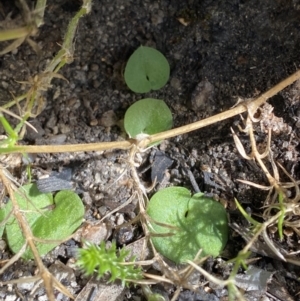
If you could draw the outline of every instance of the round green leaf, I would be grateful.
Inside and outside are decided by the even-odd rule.
[[[144,46],[140,46],[130,57],[125,68],[124,77],[126,83],[131,90],[137,93],[146,93],[151,90],[157,90],[163,87],[167,82],[169,78],[170,73],[170,69],[169,64],[167,60],[163,54],[156,49]]]
[[[170,187],[159,191],[152,197],[148,205],[147,210],[148,215],[154,220],[149,224],[149,228],[153,235],[151,239],[157,251],[166,257],[177,263],[181,263],[187,260],[193,260],[199,250],[202,249],[201,257],[208,255],[214,256],[218,256],[225,246],[228,238],[228,224],[226,212],[223,206],[211,198],[204,196],[201,192],[192,196],[186,188],[180,187]],[[153,221],[170,225],[170,227],[158,224]]]
[[[126,133],[132,138],[136,138],[137,135],[146,134],[150,135],[164,131],[170,129],[172,126],[172,114],[170,110],[163,100],[154,99],[150,98],[146,98],[138,101],[129,107],[125,114],[124,121],[124,125]]]
[[[84,215],[84,207],[82,202],[78,195],[71,191],[61,191],[56,194],[54,200],[52,194],[48,193],[41,193],[37,188],[35,184],[29,184],[20,188],[21,190],[14,193],[21,210],[24,210],[25,217],[35,237],[45,240],[63,240],[69,236],[81,225]],[[5,228],[8,245],[13,252],[16,253],[21,249],[25,242],[22,232],[16,219],[12,216],[8,221]],[[60,244],[58,243],[47,243],[37,242],[36,245],[40,255],[44,255]],[[33,254],[28,247],[22,257],[25,259],[29,259],[33,258]],[[6,205],[12,207],[11,202]],[[6,208],[4,212],[9,212]]]

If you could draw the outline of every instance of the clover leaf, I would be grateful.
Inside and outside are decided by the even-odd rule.
[[[55,197],[50,193],[41,193],[37,188],[35,184],[30,184],[21,187],[14,195],[21,210],[23,210],[25,217],[35,237],[45,240],[63,240],[69,236],[79,227],[82,222],[84,214],[84,207],[82,201],[76,193],[67,190],[58,192]],[[21,249],[25,242],[23,235],[18,222],[13,215],[6,221],[5,230],[8,245],[12,252],[16,253]],[[58,243],[49,243],[35,242],[40,255],[44,255],[60,244]],[[0,211],[0,222],[4,220],[7,215],[12,209],[12,203],[8,202]],[[30,259],[34,257],[31,251],[28,247],[22,257],[25,259]]]
[[[201,193],[198,193],[192,196],[187,188],[179,187],[169,187],[154,194],[149,203],[147,209],[147,213],[152,219],[149,225],[150,230],[153,235],[151,239],[157,251],[166,257],[177,263],[181,263],[187,260],[193,260],[199,250],[202,248],[201,257],[208,255],[214,256],[218,256],[225,246],[228,238],[228,224],[226,212],[223,206],[219,203]],[[156,222],[170,225],[169,226],[159,225]]]
[[[125,68],[124,77],[126,83],[131,90],[137,93],[146,93],[152,90],[157,90],[163,87],[167,82],[169,78],[170,74],[170,67],[168,62],[164,55],[156,49],[144,46],[140,46],[130,57]]]

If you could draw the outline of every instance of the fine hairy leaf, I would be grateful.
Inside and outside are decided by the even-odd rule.
[[[117,279],[121,280],[123,285],[128,284],[128,280],[139,280],[143,278],[142,270],[140,266],[135,266],[134,263],[135,257],[130,258],[130,262],[133,264],[123,264],[127,261],[125,259],[129,254],[130,252],[124,248],[117,251],[115,242],[113,242],[110,248],[107,249],[103,240],[99,246],[90,243],[86,243],[86,249],[79,249],[77,259],[77,265],[84,271],[86,275],[92,275],[96,270],[98,278],[101,278],[105,273],[109,272],[111,275],[109,282],[115,281]]]
[[[219,203],[201,193],[198,193],[192,196],[187,188],[179,187],[169,187],[154,194],[149,203],[146,211],[153,221],[149,224],[149,228],[152,234],[151,240],[156,248],[161,254],[177,263],[181,263],[187,260],[193,260],[199,250],[202,248],[201,257],[207,255],[218,256],[225,246],[228,238],[228,224],[226,212],[223,206]],[[170,227],[162,225],[156,224],[161,223],[170,225]]]

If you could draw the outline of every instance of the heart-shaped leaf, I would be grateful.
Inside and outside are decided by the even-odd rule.
[[[140,46],[130,57],[125,68],[124,77],[126,83],[131,90],[137,93],[146,93],[151,90],[157,90],[163,87],[167,82],[169,78],[170,73],[170,69],[169,64],[167,60],[163,54],[156,49],[144,46]]]
[[[124,121],[124,126],[127,133],[130,137],[135,138],[139,135],[146,134],[150,135],[164,131],[170,129],[172,126],[172,114],[170,110],[163,100],[148,98],[137,101],[129,107],[125,114]]]
[[[201,193],[198,193],[192,196],[186,188],[180,187],[170,187],[159,191],[152,197],[148,205],[147,210],[148,215],[153,219],[149,225],[150,230],[153,234],[151,239],[158,252],[177,263],[181,263],[187,260],[193,260],[199,250],[202,249],[201,257],[208,255],[214,256],[218,256],[225,246],[228,238],[228,224],[226,212],[223,206],[219,203]],[[171,225],[169,227],[156,224],[154,221],[161,223]],[[155,237],[155,234],[160,235]]]
[[[84,207],[82,202],[78,195],[71,191],[61,191],[55,195],[54,201],[51,193],[40,193],[35,184],[29,184],[20,188],[20,191],[15,191],[15,197],[20,207],[20,209],[24,211],[25,217],[35,237],[45,240],[63,240],[72,234],[81,224],[84,214]],[[8,244],[13,253],[17,253],[25,243],[24,237],[17,221],[12,215],[6,223],[5,230]],[[36,245],[40,255],[44,255],[56,247],[60,243],[47,243],[37,242]],[[12,210],[12,206],[11,201],[0,212],[0,218]],[[31,251],[28,247],[22,257],[25,259],[30,259],[34,257]],[[2,211],[6,212],[4,215]]]

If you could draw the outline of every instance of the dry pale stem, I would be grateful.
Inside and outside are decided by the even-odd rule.
[[[39,272],[37,276],[31,278],[27,278],[28,283],[30,280],[35,281],[38,276],[42,278],[45,286],[48,297],[50,301],[55,301],[53,287],[59,290],[70,298],[74,299],[74,297],[61,283],[56,280],[44,265],[39,254],[34,242],[34,237],[26,219],[23,214],[15,197],[14,191],[17,189],[12,183],[6,176],[1,167],[0,169],[0,177],[10,197],[13,207],[13,213],[19,224],[21,228],[23,234],[26,239],[26,246],[28,245],[32,251],[35,261],[39,270]],[[21,250],[13,259],[14,261],[19,258],[22,254]],[[5,266],[7,267],[10,266],[11,262]],[[21,249],[24,252],[26,248],[25,247]]]
[[[247,252],[251,247],[255,240],[262,234],[262,236],[272,252],[278,256],[281,260],[291,262],[291,259],[294,264],[299,265],[299,261],[283,255],[270,239],[267,233],[267,228],[272,225],[279,222],[279,220],[284,218],[283,224],[294,229],[296,233],[300,233],[299,229],[296,225],[289,222],[290,217],[295,218],[300,212],[296,213],[296,212],[299,207],[298,200],[299,202],[299,192],[300,190],[298,184],[287,172],[282,166],[280,166],[286,175],[291,179],[292,183],[287,183],[290,185],[283,185],[280,182],[278,169],[273,159],[273,155],[270,148],[271,142],[271,129],[269,127],[267,145],[265,150],[261,155],[258,151],[254,135],[253,123],[252,121],[251,114],[249,113],[245,123],[245,129],[239,129],[248,134],[251,146],[251,152],[248,156],[241,142],[237,136],[232,130],[235,143],[240,154],[247,160],[254,160],[257,162],[269,181],[270,186],[266,187],[249,181],[240,181],[252,186],[266,190],[270,190],[265,203],[266,208],[263,214],[265,221],[260,227],[256,227],[254,236],[249,239],[247,244],[243,251]],[[295,188],[296,194],[293,200],[287,197],[286,190],[287,186]],[[267,157],[271,165],[273,176],[270,173],[262,159]],[[282,196],[283,198],[280,204],[278,198]],[[274,209],[278,211],[274,216]],[[299,223],[298,218],[297,221]]]
[[[15,152],[28,153],[61,153],[70,152],[93,151],[120,149],[130,149],[132,145],[136,145],[142,149],[152,143],[184,134],[207,126],[227,119],[248,111],[251,116],[253,116],[257,109],[270,98],[300,78],[300,70],[292,75],[275,86],[254,100],[248,101],[226,111],[200,121],[167,131],[152,135],[140,141],[133,140],[108,142],[104,143],[75,144],[73,145],[57,145],[21,146],[17,146],[14,150],[10,150],[9,153]],[[1,151],[5,153],[5,150]]]

